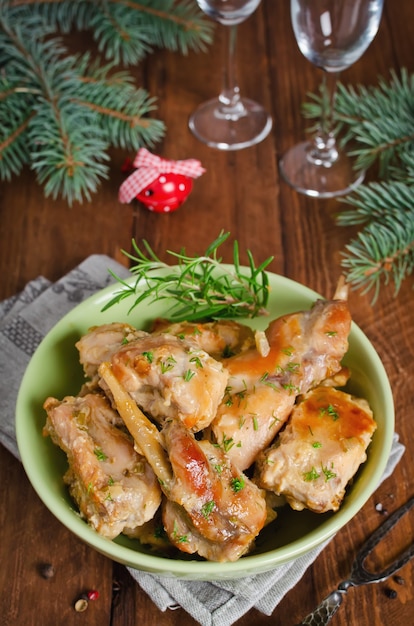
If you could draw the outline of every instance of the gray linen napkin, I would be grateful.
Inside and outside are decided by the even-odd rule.
[[[0,415],[0,442],[19,459],[15,435],[15,403],[21,379],[31,356],[42,339],[61,317],[86,298],[112,282],[108,268],[123,278],[129,275],[128,270],[105,255],[93,255],[61,279],[53,284],[43,277],[39,277],[29,283],[22,292],[0,303],[0,395],[3,400],[3,409]],[[302,557],[266,573],[235,580],[215,582],[193,581],[183,581],[154,575],[128,568],[131,575],[148,594],[161,611],[182,607],[202,626],[230,626],[253,607],[269,616],[284,596],[301,578],[309,566],[325,547],[325,543]],[[406,449],[398,440],[398,435],[394,435],[392,450],[382,481],[391,474]],[[11,361],[14,368],[8,367]]]

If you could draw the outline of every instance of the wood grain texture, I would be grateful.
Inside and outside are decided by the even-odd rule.
[[[155,52],[137,71],[137,76],[158,100],[158,116],[166,122],[167,134],[154,151],[167,158],[199,158],[208,172],[196,181],[190,198],[175,214],[153,215],[137,204],[119,205],[116,194],[122,179],[121,166],[126,154],[114,150],[109,180],[105,181],[91,203],[68,208],[63,202],[46,199],[30,171],[24,171],[18,180],[2,184],[0,191],[0,298],[12,295],[40,273],[54,281],[92,253],[106,253],[127,264],[120,250],[130,248],[132,238],[146,238],[160,256],[184,246],[189,253],[202,252],[222,228],[239,240],[243,263],[247,247],[259,261],[274,254],[271,270],[303,283],[327,297],[333,293],[340,273],[341,254],[353,231],[337,227],[334,219],[339,206],[336,200],[319,201],[295,194],[280,178],[277,164],[284,151],[305,136],[306,124],[299,111],[307,92],[317,88],[321,76],[300,54],[291,31],[288,1],[263,0],[261,7],[239,30],[239,80],[242,93],[266,104],[275,122],[271,133],[259,146],[238,152],[222,153],[200,144],[187,129],[188,117],[196,106],[219,91],[223,37],[218,26],[215,42],[207,54],[189,54],[185,57],[162,51]],[[78,626],[192,626],[197,623],[181,609],[161,613],[120,564],[113,563],[81,543],[48,512],[32,489],[19,462],[4,449],[0,449],[0,473],[2,477],[0,599],[1,623],[5,626]],[[408,450],[391,478],[385,481],[357,516],[339,533],[269,618],[253,610],[238,621],[238,626],[293,626],[348,574],[356,550],[383,519],[374,506],[379,502],[390,512],[413,493],[412,464],[414,441],[412,434],[412,366],[414,355],[413,291],[411,279],[395,299],[391,287],[385,288],[374,308],[368,296],[352,293],[350,303],[353,317],[374,344],[385,365],[394,392],[397,431]],[[361,60],[343,74],[344,83],[374,84],[379,75],[387,76],[390,68],[413,70],[414,4],[409,0],[387,3],[379,34]],[[400,623],[412,624],[414,608],[412,563],[399,572],[406,584],[399,585],[394,581],[350,590],[332,622],[332,626],[393,626]],[[375,561],[380,564],[414,537],[413,517],[403,520]],[[75,613],[72,602],[87,588],[98,588],[101,597],[83,614]],[[39,576],[38,564],[47,561],[53,563],[57,575],[50,581]],[[231,244],[222,248],[224,261],[231,261]],[[399,593],[391,600],[384,591],[390,586]],[[70,36],[74,49],[78,48],[79,34]]]

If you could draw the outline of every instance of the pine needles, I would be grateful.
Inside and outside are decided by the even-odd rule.
[[[29,164],[35,172],[39,183],[44,186],[45,195],[64,199],[69,204],[91,199],[102,179],[108,176],[108,151],[111,146],[134,150],[144,145],[151,147],[163,137],[165,130],[164,123],[153,116],[157,101],[143,89],[135,87],[132,76],[126,71],[114,73],[114,65],[121,63],[125,66],[136,64],[156,47],[162,47],[185,54],[190,49],[203,51],[212,38],[211,24],[203,18],[193,2],[169,0],[63,0],[32,2],[24,0],[0,0],[0,64],[2,71],[0,78],[0,180],[9,180]],[[91,31],[105,62],[92,61],[89,54],[70,55],[56,32],[66,33],[75,29]]]
[[[358,146],[349,153],[358,158],[355,166],[359,169],[367,169],[377,163],[379,178],[389,178],[405,168],[405,164],[409,162],[414,165],[413,155],[414,137],[414,76],[410,76],[404,69],[399,77],[392,71],[390,83],[380,78],[378,86],[369,88],[362,86],[356,88],[339,85],[338,93],[335,105],[335,118],[345,130],[343,145],[353,141]]]
[[[414,266],[414,214],[413,187],[402,182],[374,183],[363,185],[344,201],[355,208],[338,215],[339,225],[366,224],[355,239],[347,245],[342,265],[347,271],[349,281],[356,287],[361,287],[364,293],[373,290],[373,302],[375,302],[380,292],[381,285],[393,281],[397,294],[404,279],[411,274]]]
[[[337,223],[342,226],[359,225],[360,230],[356,238],[350,241],[343,254],[342,264],[349,282],[356,288],[361,288],[363,293],[372,292],[372,302],[376,302],[382,285],[393,283],[397,295],[404,280],[412,274],[414,267],[414,75],[410,75],[403,69],[398,77],[393,71],[388,82],[383,79],[374,87],[339,85],[335,105],[334,118],[337,124],[336,131],[348,153],[356,158],[356,168],[360,170],[374,169],[379,182],[363,184],[354,192],[341,200],[349,207],[338,214]],[[310,102],[304,105],[304,114],[310,119],[316,118],[320,113],[323,95],[313,95]]]

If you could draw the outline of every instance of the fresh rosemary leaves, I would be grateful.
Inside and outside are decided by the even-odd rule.
[[[134,254],[123,252],[132,262],[131,271],[137,278],[134,284],[130,284],[112,272],[112,276],[120,283],[121,288],[103,308],[104,311],[128,297],[135,297],[129,312],[144,301],[155,302],[165,298],[172,301],[167,317],[171,321],[199,321],[208,319],[239,318],[254,317],[267,314],[266,308],[269,294],[268,278],[265,269],[273,261],[272,256],[256,267],[251,251],[247,251],[249,265],[245,267],[240,265],[238,244],[235,240],[233,247],[233,265],[222,264],[222,259],[218,257],[218,248],[226,241],[230,233],[222,232],[208,247],[203,256],[188,257],[183,249],[180,253],[167,251],[175,260],[177,264],[169,265],[161,261],[152,250],[147,241],[143,239],[143,249],[139,248],[134,239],[132,242]]]

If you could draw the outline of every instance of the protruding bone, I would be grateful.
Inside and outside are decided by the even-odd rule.
[[[108,362],[104,362],[99,367],[99,374],[107,385],[111,392],[118,411],[128,429],[135,441],[139,450],[146,458],[160,482],[162,486],[168,488],[173,479],[172,469],[163,446],[163,439],[161,434],[154,425],[143,413],[118,381],[112,371],[111,366]]]
[[[335,292],[333,298],[333,300],[342,300],[347,301],[348,297],[349,290],[349,286],[347,285],[345,277],[341,275],[338,281]]]

